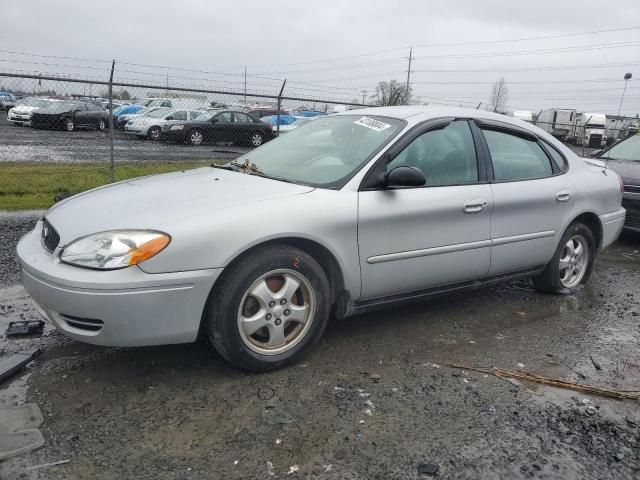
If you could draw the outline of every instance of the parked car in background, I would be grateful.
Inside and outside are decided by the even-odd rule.
[[[80,128],[85,129],[90,129],[105,130],[108,126],[108,113],[100,107],[89,102],[79,101],[60,101],[53,102],[33,112],[31,116],[31,126],[35,128],[54,129],[63,129],[67,131],[73,131]]]
[[[299,117],[305,117],[310,118],[322,116],[326,116],[327,114],[328,113],[318,111],[310,110],[301,110],[299,111],[294,111],[290,113],[293,115]]]
[[[601,166],[614,171],[622,178],[624,192],[623,194],[622,205],[626,210],[626,219],[624,227],[627,229],[640,232],[640,134],[636,134],[604,150],[598,150],[592,153],[598,160],[602,161]]]
[[[120,113],[114,120],[114,124],[117,128],[124,129],[124,127],[129,121],[139,117],[144,116],[156,110],[169,107],[145,107],[139,109],[134,113]]]
[[[199,114],[193,121],[176,123],[167,127],[163,134],[164,138],[171,141],[196,145],[200,145],[204,143],[228,143],[246,145],[257,147],[270,140],[274,137],[271,125],[262,122],[249,114],[243,112],[227,110],[210,110]]]
[[[264,108],[260,107],[260,108],[249,109],[247,113],[256,118],[260,118],[264,116],[276,115],[280,114],[281,115],[289,115],[289,112],[285,110],[279,110],[275,108],[265,107]]]
[[[434,295],[532,276],[536,289],[557,294],[576,294],[588,281],[597,252],[617,240],[625,219],[619,175],[589,165],[546,132],[508,117],[480,110],[404,106],[370,108],[320,118],[225,165],[134,179],[82,193],[54,205],[16,246],[24,287],[43,313],[63,333],[79,341],[101,345],[134,346],[192,342],[206,336],[221,356],[242,369],[265,371],[295,362],[321,337],[331,314],[340,318],[407,300],[423,299]],[[220,124],[219,115],[236,115],[230,111],[205,113],[201,123]]]
[[[18,104],[9,110],[7,117],[8,121],[16,125],[30,126],[31,121],[31,116],[34,111],[40,108],[46,107],[50,104],[60,100],[36,97],[27,97],[18,101]]]
[[[261,121],[271,125],[274,134],[281,135],[289,132],[312,120],[318,117],[300,117],[289,115],[272,115],[259,118]],[[277,127],[279,122],[279,128]]]
[[[12,108],[16,105],[17,99],[13,94],[5,92],[0,92],[0,111],[7,111]]]
[[[168,108],[160,108],[142,116],[140,116],[128,121],[124,128],[125,132],[142,138],[146,138],[156,141],[161,139],[164,130],[174,123],[187,121],[195,118],[202,112],[189,110],[176,110]]]

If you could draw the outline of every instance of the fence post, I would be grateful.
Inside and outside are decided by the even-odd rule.
[[[113,120],[113,79],[115,63],[115,60],[112,60],[112,64],[111,69],[108,89],[109,101],[109,120],[108,124],[109,130],[108,129],[109,152],[109,182],[113,183],[115,179],[114,164],[114,156],[113,133],[113,127],[114,129]]]
[[[280,113],[282,96],[286,83],[286,79],[284,79],[283,83],[278,95],[277,102],[276,123],[276,132],[279,137],[280,125]]]

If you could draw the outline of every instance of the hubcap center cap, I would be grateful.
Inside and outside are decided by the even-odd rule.
[[[282,316],[285,309],[284,307],[280,305],[277,305],[271,309],[272,312],[275,317],[278,317]]]

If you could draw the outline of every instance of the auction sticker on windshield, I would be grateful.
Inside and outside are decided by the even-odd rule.
[[[363,126],[379,132],[391,127],[391,125],[384,122],[367,117],[363,117],[353,122],[355,124]]]

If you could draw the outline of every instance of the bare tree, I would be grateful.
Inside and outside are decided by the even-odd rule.
[[[406,84],[405,85],[395,80],[391,80],[389,81],[381,81],[376,87],[374,97],[373,95],[374,104],[380,106],[389,106],[410,104],[411,90],[410,86],[407,92]]]
[[[489,101],[489,105],[493,112],[503,112],[506,110],[508,99],[508,88],[503,76],[498,81],[493,84],[492,89]]]

